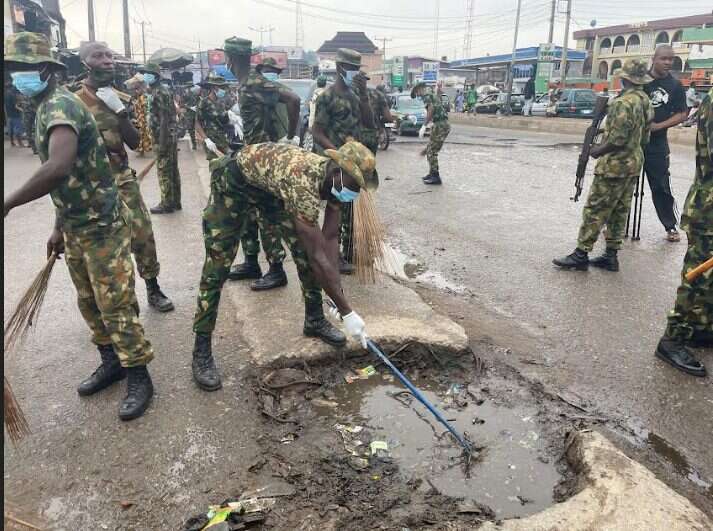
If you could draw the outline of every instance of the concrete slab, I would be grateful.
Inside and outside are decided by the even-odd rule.
[[[235,317],[241,328],[242,337],[248,342],[251,361],[260,366],[304,361],[312,362],[364,352],[358,344],[350,340],[346,346],[340,349],[328,345],[316,339],[303,336],[302,331],[304,312],[303,301],[295,267],[288,255],[285,265],[289,281],[286,287],[260,293],[250,291],[250,281],[226,283],[222,296],[229,296],[240,311]],[[344,288],[354,308],[366,321],[368,334],[386,350],[394,349],[408,342],[429,347],[436,352],[465,353],[468,348],[468,340],[463,328],[449,319],[436,313],[413,290],[385,275],[379,275],[376,285],[360,285],[354,277],[342,277]],[[195,155],[204,192],[208,196],[210,184],[207,162],[199,150]]]
[[[479,531],[650,531],[656,530],[677,531],[710,531],[713,527],[713,521],[686,499],[675,492],[657,478],[647,469],[626,456],[601,434],[596,432],[573,433],[567,441],[566,459],[578,474],[579,487],[583,490],[566,501],[534,515],[520,520],[507,520],[499,524],[489,522],[479,527]]]

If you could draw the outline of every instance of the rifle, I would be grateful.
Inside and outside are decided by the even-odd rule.
[[[592,122],[587,129],[585,134],[581,153],[580,153],[576,172],[575,189],[575,195],[570,198],[572,201],[577,202],[581,194],[587,165],[590,157],[590,151],[600,130],[601,124],[607,112],[608,97],[604,96],[599,96],[596,100],[592,118]]]

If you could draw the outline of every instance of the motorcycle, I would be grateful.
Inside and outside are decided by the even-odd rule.
[[[396,127],[396,123],[387,123],[382,125],[379,129],[378,134],[378,145],[379,149],[383,151],[387,150],[391,142],[395,140],[394,135],[394,131]]]

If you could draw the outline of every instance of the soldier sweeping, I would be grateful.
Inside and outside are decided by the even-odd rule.
[[[423,183],[431,185],[438,185],[442,184],[439,171],[438,155],[450,131],[450,126],[446,112],[439,97],[431,92],[428,88],[425,83],[419,83],[412,89],[411,96],[413,98],[421,97],[427,109],[427,116],[419,132],[419,137],[423,138],[428,124],[433,122],[428,145],[420,154],[426,156],[429,164],[429,174],[423,177]]]

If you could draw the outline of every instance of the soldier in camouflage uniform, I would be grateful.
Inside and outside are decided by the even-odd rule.
[[[429,174],[423,177],[423,183],[431,185],[438,185],[442,184],[439,171],[438,154],[442,147],[450,131],[450,127],[447,114],[438,95],[430,92],[424,83],[419,83],[412,89],[411,98],[421,97],[427,109],[427,115],[424,123],[419,132],[419,137],[424,138],[426,126],[432,121],[433,123],[428,144],[421,154],[426,156],[429,164]]]
[[[273,58],[266,58],[251,71],[241,72],[239,96],[240,111],[243,122],[243,141],[244,145],[278,141],[299,143],[299,138],[296,134],[301,99],[290,89],[276,81],[281,71]],[[250,288],[257,291],[272,289],[287,285],[287,277],[283,267],[285,252],[280,235],[279,227],[274,226],[268,218],[262,218],[254,207],[249,212],[241,243],[246,262],[232,266],[229,276],[230,280],[256,279]],[[258,261],[259,248],[258,227],[260,231],[260,239],[270,266],[268,272],[263,276]]]
[[[160,82],[160,69],[158,65],[149,63],[138,69],[144,76],[151,96],[150,113],[150,123],[153,135],[154,149],[157,156],[157,168],[161,197],[159,205],[150,209],[151,214],[167,214],[182,209],[180,174],[178,169],[177,124],[177,112],[173,97],[170,90]]]
[[[206,80],[199,84],[206,91],[201,97],[197,109],[197,119],[205,134],[204,147],[207,159],[211,160],[219,155],[215,154],[216,149],[226,155],[229,150],[229,143],[225,128],[229,121],[227,111],[219,100],[219,96],[224,97],[227,84],[222,76],[212,73],[207,76]]]
[[[83,44],[80,50],[80,58],[89,70],[89,74],[76,93],[93,115],[107,151],[111,169],[119,190],[120,197],[131,212],[131,249],[136,261],[139,274],[146,284],[149,305],[161,312],[167,312],[174,309],[174,305],[161,290],[157,279],[160,269],[153,230],[150,216],[142,197],[136,173],[129,165],[128,157],[124,144],[135,150],[139,147],[140,139],[139,133],[130,122],[124,102],[128,104],[130,96],[114,90],[111,86],[115,71],[113,54],[105,43],[91,42]]]
[[[685,346],[713,348],[713,269],[690,282],[685,278],[686,273],[713,256],[713,89],[711,89],[699,107],[696,149],[696,171],[694,181],[689,191],[683,210],[681,225],[688,237],[688,247],[682,270],[682,281],[678,289],[674,307],[668,316],[667,328],[657,347],[656,356],[679,369],[695,376],[706,376],[706,369],[690,352]]]
[[[654,113],[651,103],[642,86],[651,80],[647,72],[646,63],[638,59],[629,59],[615,74],[621,78],[623,90],[620,95],[609,103],[607,119],[602,143],[591,148],[590,155],[598,160],[594,172],[594,178],[583,213],[583,221],[579,231],[578,244],[574,252],[563,258],[554,259],[553,264],[566,269],[587,270],[590,265],[612,271],[619,271],[619,264],[617,254],[622,244],[627,217],[630,211],[632,194],[643,164],[643,147],[647,144]],[[606,249],[604,254],[590,261],[588,257],[602,229],[606,225]]]
[[[93,116],[77,97],[58,84],[57,76],[65,66],[51,56],[49,40],[42,34],[23,32],[9,35],[5,40],[4,57],[6,71],[12,72],[16,86],[37,104],[36,142],[42,165],[22,187],[10,195],[4,202],[5,219],[13,208],[32,201],[49,193],[56,209],[55,228],[47,244],[47,253],[66,254],[66,263],[77,292],[79,309],[91,330],[103,364],[77,388],[80,395],[91,395],[128,376],[127,395],[120,406],[119,415],[123,421],[141,416],[147,407],[153,394],[153,387],[146,365],[153,357],[152,346],[145,337],[138,313],[138,306],[134,290],[134,272],[131,257],[131,229],[126,220],[129,215],[122,203],[110,166],[105,147]]]
[[[28,147],[32,148],[33,154],[38,153],[35,141],[35,135],[36,131],[35,127],[36,115],[36,108],[31,98],[23,97],[18,99],[22,117],[23,127],[28,143]]]
[[[362,130],[362,142],[376,155],[379,145],[379,131],[385,123],[393,121],[385,94],[379,89],[367,88],[368,96],[374,120],[374,127],[364,127]]]
[[[195,125],[197,112],[197,108],[199,101],[198,93],[200,89],[197,85],[196,87],[189,87],[184,90],[181,100],[181,104],[183,109],[183,120],[190,139],[193,151],[197,149],[195,130]]]
[[[335,83],[326,89],[317,99],[315,106],[315,118],[313,126],[313,134],[316,153],[323,153],[325,149],[339,149],[350,137],[361,142],[363,129],[375,129],[374,120],[366,86],[366,76],[359,71],[361,64],[361,54],[353,50],[341,48],[337,50],[336,58],[337,76]],[[340,272],[347,274],[353,272],[353,215],[351,205],[345,203],[342,207],[342,215],[340,227],[340,237],[342,252],[340,259]]]

